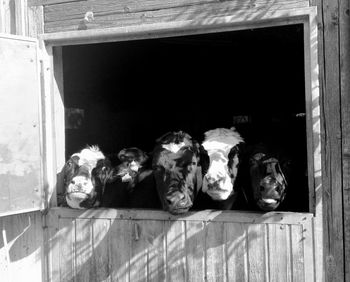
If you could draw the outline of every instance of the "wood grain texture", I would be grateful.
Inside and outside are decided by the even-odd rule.
[[[248,225],[240,223],[225,223],[226,246],[227,272],[227,277],[228,281],[235,281],[239,282],[248,281],[248,274],[247,239],[247,231]]]
[[[205,250],[205,223],[201,221],[187,221],[186,224],[186,247],[187,267],[188,281],[194,281],[200,282],[205,280],[205,260],[206,262],[205,255],[206,255]]]
[[[140,221],[136,220],[131,222],[132,230],[131,248],[130,271],[130,281],[143,281],[148,275],[147,261],[148,251],[147,225],[148,221]]]
[[[150,220],[164,220],[175,221],[186,220],[186,222],[191,221],[202,221],[225,222],[247,223],[254,224],[270,223],[291,224],[302,224],[314,217],[309,213],[279,212],[268,212],[264,213],[245,211],[247,212],[235,211],[206,210],[195,212],[189,212],[184,215],[171,215],[170,213],[158,210],[109,209],[104,208],[84,210],[57,207],[50,209],[50,213],[52,213],[63,218],[73,218],[77,217],[86,219],[93,218],[105,218],[128,219],[141,220],[139,219]]]
[[[267,247],[265,238],[266,234],[266,226],[263,224],[253,224],[248,226],[247,238],[248,242],[247,246],[248,260],[248,269],[249,281],[269,281],[268,276],[268,272],[266,263],[266,256],[265,252],[267,252]]]
[[[27,11],[28,25],[28,29],[27,27],[28,32],[28,36],[31,37],[37,38],[39,35],[44,33],[44,17],[43,6],[35,6],[31,7],[28,7]]]
[[[289,226],[282,225],[276,224],[272,224],[267,226],[268,236],[268,251],[269,265],[270,281],[292,281],[291,269],[290,244],[289,236],[290,236],[289,230]]]
[[[339,3],[339,31],[340,65],[340,84],[342,113],[342,149],[343,171],[343,199],[344,221],[343,225],[344,227],[344,263],[345,281],[350,281],[350,111],[349,113],[350,105],[350,22],[349,17],[350,5],[349,1],[340,0]]]
[[[146,232],[142,235],[146,237],[146,241],[148,242],[148,258],[147,256],[148,262],[148,273],[147,277],[148,281],[165,281],[166,277],[166,232],[164,229],[164,222],[150,220],[145,222],[147,227]]]
[[[93,256],[93,244],[92,240],[93,236],[92,221],[94,220],[86,219],[76,219],[75,230],[75,259],[76,271],[75,276],[78,281],[96,281],[96,266],[92,260]]]
[[[306,280],[304,274],[304,248],[303,243],[305,239],[303,236],[302,229],[303,229],[302,225],[291,225],[290,228],[290,236],[291,252],[292,274],[293,281],[299,281],[301,282]]]
[[[224,223],[216,222],[209,222],[206,226],[206,236],[205,240],[206,244],[205,248],[206,252],[206,276],[209,281],[227,281],[227,274],[226,259],[225,236]]]
[[[96,219],[98,220],[93,220],[92,224],[93,236],[92,240],[93,244],[93,254],[91,258],[95,267],[96,271],[95,276],[95,281],[107,282],[111,281],[110,276],[111,263],[110,261],[111,257],[110,250],[110,246],[111,242],[110,242],[112,234],[110,234],[110,219]]]
[[[312,218],[308,218],[303,224],[269,223],[257,224],[236,222],[233,212],[230,221],[193,220],[143,219],[117,218],[114,213],[108,213],[111,217],[107,218],[107,213],[94,210],[95,216],[88,218],[84,217],[84,212],[81,216],[63,217],[58,216],[58,209],[54,209],[48,213],[52,221],[50,229],[52,234],[50,263],[52,272],[50,281],[82,280],[87,281],[246,281],[314,281],[314,270]]]
[[[185,225],[184,221],[165,221],[165,227],[167,231],[166,239],[167,251],[166,263],[167,269],[166,267],[167,279],[169,281],[186,281],[187,277],[186,272],[186,261],[185,238]]]
[[[340,88],[339,83],[340,79],[339,58],[339,10],[338,1],[324,0],[311,0],[311,4],[317,6],[318,14],[318,57],[320,69],[320,89],[321,105],[322,159],[322,194],[323,214],[322,231],[324,240],[323,244],[325,268],[323,274],[316,271],[317,279],[322,279],[319,275],[325,275],[324,280],[343,281],[344,277],[343,227],[342,175],[342,153],[341,149],[342,143]],[[317,223],[315,232],[319,233],[320,223]],[[315,201],[320,204],[320,197]],[[321,246],[317,244],[319,250]],[[316,259],[318,262],[318,255]]]
[[[156,23],[177,21],[194,20],[198,22],[208,23],[215,21],[215,17],[225,16],[229,15],[243,21],[244,19],[251,20],[256,16],[260,16],[264,14],[272,13],[272,11],[308,7],[308,1],[297,1],[281,3],[277,2],[272,5],[268,5],[258,2],[253,5],[240,2],[231,1],[208,3],[203,3],[196,5],[187,5],[183,6],[169,5],[165,8],[159,8],[159,9],[143,7],[130,12],[125,12],[123,7],[118,7],[116,11],[109,9],[108,12],[104,11],[93,10],[94,16],[94,20],[84,20],[85,14],[88,10],[81,11],[82,8],[78,5],[76,8],[81,12],[76,11],[74,15],[74,8],[68,7],[63,10],[63,14],[72,9],[73,15],[64,15],[52,7],[45,9],[45,33],[76,30],[85,30],[106,28]],[[102,9],[108,9],[104,5]]]
[[[76,268],[75,267],[75,245],[76,241],[75,224],[75,219],[59,219],[59,241],[57,242],[59,250],[59,257],[53,259],[59,261],[59,269],[60,277],[59,281],[70,281],[74,280]]]
[[[112,235],[111,238],[110,252],[111,252],[111,266],[112,281],[129,281],[129,275],[131,250],[132,230],[132,223],[128,220],[116,220],[113,219],[110,231]]]
[[[33,281],[41,281],[42,273],[42,266],[40,258],[42,254],[43,243],[42,225],[40,212],[30,212],[32,213],[27,213],[2,217],[0,219],[0,276],[3,281],[24,281],[25,279],[29,279]]]

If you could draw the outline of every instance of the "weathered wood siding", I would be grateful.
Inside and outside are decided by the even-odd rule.
[[[310,6],[308,0],[268,0],[246,1],[224,1],[202,0],[190,0],[168,1],[155,0],[149,1],[131,1],[127,0],[119,1],[104,0],[74,1],[47,1],[29,0],[29,5],[43,5],[44,13],[44,27],[45,33],[81,30],[86,30],[146,24],[191,20],[195,19],[201,22],[205,22],[212,16],[214,11],[216,17],[228,15],[242,19],[251,19],[251,14],[265,14],[272,13],[277,10],[298,8]]]
[[[124,210],[104,209],[84,211],[57,208],[50,211],[48,220],[50,235],[50,281],[126,281],[293,281],[314,281],[313,218],[311,214],[288,213],[264,213],[266,214],[211,211],[204,211],[176,217],[161,211]]]
[[[42,281],[43,262],[42,258],[43,252],[43,247],[42,216],[40,212],[33,212],[29,213],[3,217],[0,218],[0,228],[1,232],[0,237],[0,280],[5,282],[10,281],[34,281],[38,282]]]
[[[44,262],[43,257],[43,238],[42,213],[38,211],[1,217],[0,218],[0,280],[5,282],[10,281],[34,281],[38,282],[43,281]],[[25,0],[4,0],[0,2],[0,33],[19,35],[31,35],[35,38],[35,34],[30,29],[26,19],[31,13],[26,10]],[[31,10],[39,10],[36,6]],[[16,111],[15,108],[10,110]],[[0,95],[5,95],[2,92]]]

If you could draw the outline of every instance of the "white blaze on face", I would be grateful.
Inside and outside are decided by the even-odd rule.
[[[79,174],[73,178],[68,186],[67,191],[68,193],[76,191],[80,191],[84,193],[89,194],[93,191],[94,187],[91,177],[92,170],[96,167],[98,161],[105,158],[104,154],[101,152],[97,146],[92,146],[85,149],[78,153],[72,155],[72,156],[77,156],[80,158],[78,163],[79,167],[83,166],[87,173],[82,174],[84,175]]]
[[[208,153],[210,160],[210,165],[208,171],[203,180],[203,185],[202,190],[215,200],[225,200],[233,193],[233,182],[231,178],[228,166],[228,155],[231,149],[238,144],[244,141],[237,132],[232,129],[219,128],[205,132],[205,140],[202,145]],[[233,167],[237,167],[238,161],[237,155],[233,161]],[[236,172],[234,169],[233,173],[236,177]]]
[[[167,150],[172,152],[173,153],[177,153],[181,148],[185,146],[185,144],[186,143],[182,142],[177,144],[175,143],[163,144],[162,147],[163,148]]]

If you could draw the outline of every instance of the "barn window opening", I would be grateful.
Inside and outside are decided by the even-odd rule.
[[[98,145],[105,154],[114,155],[124,148],[137,147],[147,152],[152,151],[156,139],[167,132],[181,130],[190,134],[194,139],[202,141],[204,132],[211,129],[222,127],[229,128],[234,126],[244,139],[246,144],[268,143],[277,150],[283,152],[291,164],[291,171],[286,199],[276,210],[303,212],[309,212],[309,199],[305,95],[304,52],[304,36],[302,24],[289,25],[234,31],[163,38],[68,46],[63,46],[64,105],[66,112],[65,147],[66,159],[86,145]]]

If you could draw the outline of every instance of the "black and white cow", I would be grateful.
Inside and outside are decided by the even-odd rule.
[[[112,170],[111,164],[99,148],[98,146],[87,146],[86,148],[70,156],[63,169],[64,178],[65,198],[67,205],[72,208],[79,209],[83,209],[97,207],[100,205],[105,184]]]
[[[118,154],[118,158],[120,163],[114,170],[113,175],[106,185],[102,203],[102,207],[125,208],[162,209],[156,188],[156,186],[153,171],[149,163],[149,157],[145,152],[135,147],[132,147],[121,150]]]
[[[201,168],[199,164],[199,144],[188,134],[182,131],[170,132],[157,139],[153,152],[152,166],[154,171],[156,185],[163,209],[173,214],[181,214],[187,212],[193,205],[194,199],[202,183],[202,177]]]
[[[244,140],[234,128],[217,128],[206,132],[202,145],[204,152],[201,157],[204,177],[201,192],[196,200],[195,209],[215,209],[228,210],[232,208],[236,199],[238,194],[237,183],[242,147]]]
[[[249,201],[252,201],[256,208],[265,211],[271,211],[277,209],[284,200],[287,192],[288,183],[287,179],[290,172],[290,162],[288,158],[283,158],[282,160],[281,154],[273,153],[265,146],[259,143],[248,150],[250,151],[247,155],[247,179],[249,179],[246,184],[244,190]]]

